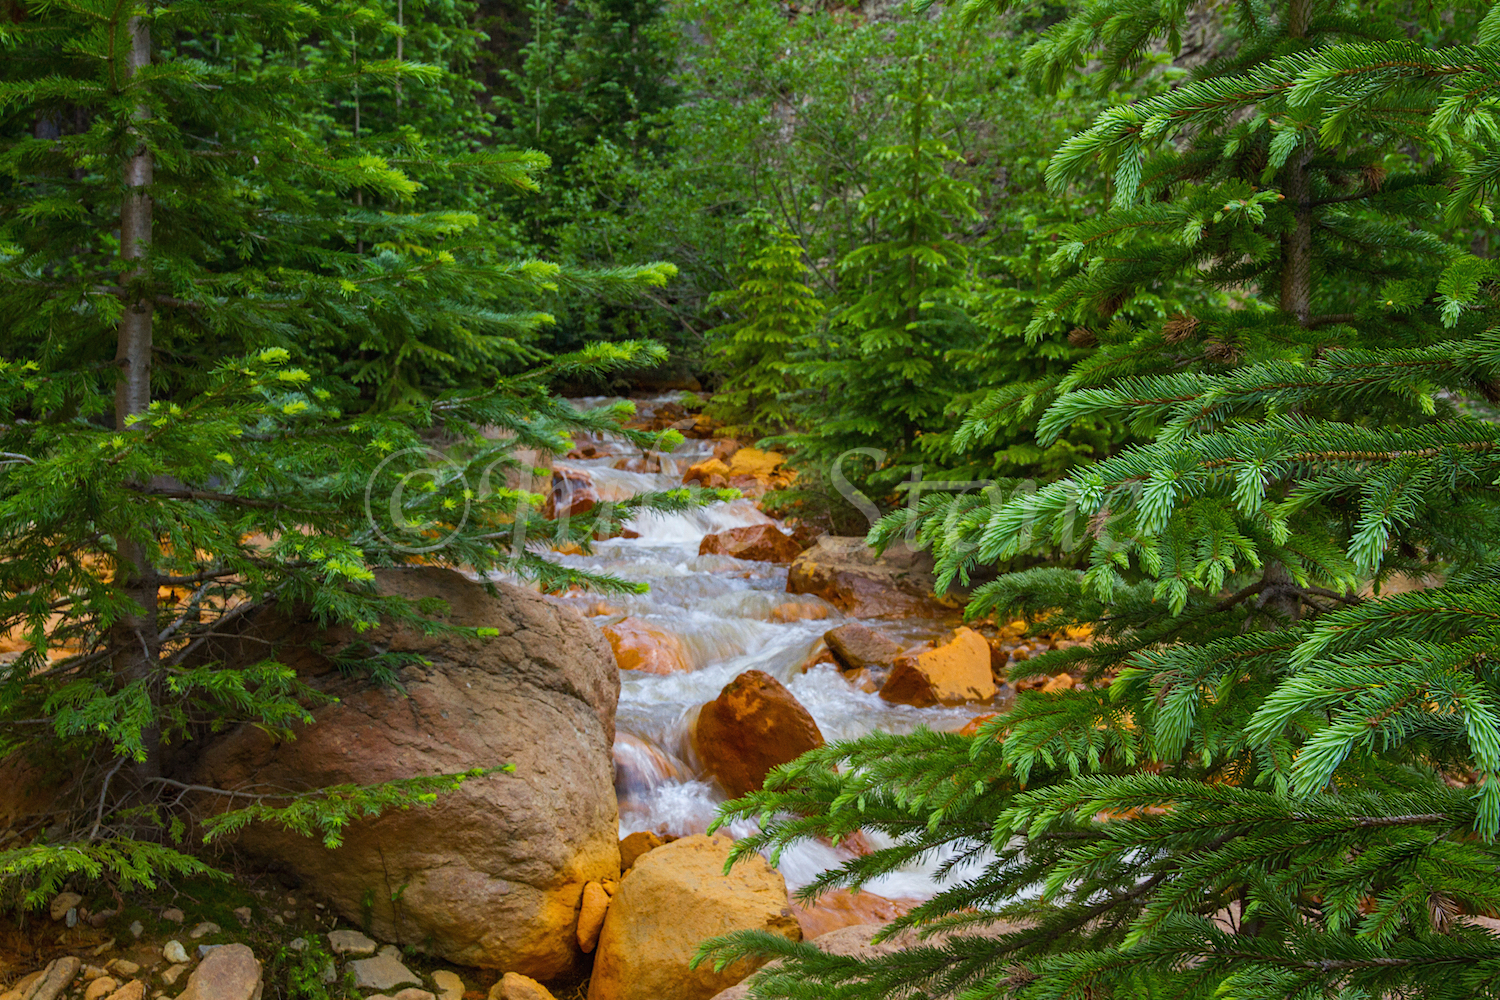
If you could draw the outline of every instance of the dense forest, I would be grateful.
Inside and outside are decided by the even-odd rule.
[[[1500,4],[1325,0],[737,0],[0,0],[0,1000],[695,1000],[1500,997],[1500,246]]]

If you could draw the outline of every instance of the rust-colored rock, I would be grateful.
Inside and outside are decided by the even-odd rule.
[[[980,635],[969,628],[960,628],[948,643],[919,654],[899,658],[879,693],[886,701],[922,707],[937,704],[959,704],[970,701],[982,701],[993,697],[997,690],[990,668],[990,647]]]
[[[762,523],[733,528],[716,534],[707,535],[700,541],[699,554],[721,554],[747,560],[783,563],[793,562],[801,552],[801,548],[792,537],[783,533],[772,524]]]
[[[622,871],[628,871],[640,857],[654,849],[663,846],[667,841],[661,837],[649,831],[638,831],[628,835],[620,841],[621,867]]]
[[[1048,694],[1074,689],[1076,683],[1074,678],[1065,672],[1049,677],[1039,690]]]
[[[800,941],[801,931],[787,904],[785,882],[759,855],[753,855],[723,873],[731,843],[728,837],[695,835],[674,841],[643,856],[620,885],[607,914],[597,951],[588,1000],[707,1000],[746,977],[759,963],[744,960],[718,972],[708,963],[690,971],[688,967],[702,940],[739,930],[762,930]]]
[[[844,927],[867,924],[885,924],[909,912],[921,900],[909,899],[890,899],[867,892],[854,893],[847,890],[837,890],[823,895],[810,905],[803,906],[793,901],[790,907],[802,930],[804,939],[812,939]]]
[[[718,698],[702,707],[694,732],[694,744],[699,756],[729,794],[736,797],[761,787],[767,771],[823,744],[821,733],[809,713],[781,683],[762,671],[752,670],[739,675],[722,690]]]
[[[745,447],[735,451],[729,461],[727,475],[745,475],[757,477],[767,477],[774,473],[785,460],[785,455],[772,451],[763,451],[753,448]]]
[[[769,613],[769,620],[773,622],[786,623],[804,620],[822,620],[828,618],[830,614],[830,609],[826,604],[806,602],[788,602],[774,606]]]
[[[307,683],[340,700],[313,708],[314,721],[286,743],[247,723],[210,740],[175,748],[172,776],[219,788],[264,787],[298,789],[387,780],[514,764],[516,771],[471,779],[427,809],[396,810],[348,824],[339,850],[326,850],[320,840],[264,826],[247,827],[235,840],[241,856],[277,867],[353,924],[366,924],[381,941],[418,945],[455,964],[516,970],[547,980],[571,972],[583,961],[573,933],[583,885],[619,875],[618,818],[610,757],[620,677],[603,637],[576,612],[529,591],[500,584],[497,597],[456,572],[426,568],[377,573],[380,592],[413,599],[440,598],[449,604],[446,620],[467,630],[494,630],[492,638],[435,635],[386,625],[358,638],[414,659],[397,673],[404,693],[341,671],[334,659],[355,640],[351,631],[322,629],[303,615],[265,613],[251,621],[251,635],[205,652],[230,667],[260,661],[270,648]],[[398,902],[370,887],[403,885]]]
[[[972,719],[957,731],[958,735],[972,737],[978,734],[980,727],[995,717],[997,713],[989,713],[977,716]]]
[[[802,552],[793,563],[788,574],[787,593],[812,594],[823,598],[840,610],[854,617],[947,617],[955,613],[930,597],[935,580],[930,570],[931,560],[927,554],[891,550],[877,557],[862,539],[824,535],[818,538],[814,546]]]
[[[552,490],[542,510],[544,517],[553,518],[578,516],[590,512],[601,500],[587,473],[571,469],[555,469]]]
[[[731,438],[721,438],[714,442],[712,457],[716,459],[727,463],[731,458],[741,447],[739,442]]]
[[[730,472],[728,466],[720,460],[714,458],[692,465],[683,475],[682,480],[685,484],[697,482],[706,487],[719,488],[727,485]]]
[[[872,667],[891,667],[901,652],[901,646],[887,635],[865,624],[856,622],[843,625],[824,633],[824,640],[844,670],[853,670]]]
[[[586,953],[592,953],[597,944],[610,902],[610,896],[599,882],[590,882],[584,886],[578,920],[576,934],[580,949]]]
[[[628,617],[618,622],[604,627],[603,631],[619,668],[623,670],[639,670],[647,673],[663,675],[691,670],[681,639],[668,632],[653,627],[636,617]]]

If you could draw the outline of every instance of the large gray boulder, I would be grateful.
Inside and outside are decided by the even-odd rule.
[[[228,664],[274,654],[309,683],[340,700],[314,709],[315,721],[285,743],[248,724],[212,740],[195,760],[178,766],[196,782],[223,789],[306,789],[353,782],[365,783],[513,764],[516,771],[472,779],[431,807],[393,812],[348,826],[340,849],[265,826],[251,826],[236,838],[239,849],[269,868],[285,869],[311,894],[328,900],[350,923],[365,923],[378,939],[416,946],[457,964],[519,971],[544,980],[564,974],[582,959],[573,929],[582,891],[587,882],[618,878],[620,863],[611,753],[619,679],[609,645],[578,613],[522,589],[501,585],[498,598],[457,572],[432,568],[380,573],[380,590],[411,598],[440,597],[450,605],[450,623],[498,632],[490,638],[437,635],[387,627],[360,635],[324,630],[297,616],[262,615],[248,635],[215,651]],[[335,657],[371,649],[416,654],[426,661],[399,670],[403,693],[338,670]]]

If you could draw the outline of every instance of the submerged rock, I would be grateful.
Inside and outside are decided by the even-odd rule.
[[[688,671],[690,667],[685,649],[680,639],[671,633],[653,627],[636,617],[626,617],[620,621],[604,627],[603,631],[613,653],[616,665],[623,670],[638,670],[646,673],[662,675]]]
[[[931,557],[926,553],[909,553],[899,544],[878,557],[859,537],[822,536],[793,562],[788,574],[787,593],[812,594],[823,598],[845,613],[860,618],[882,617],[945,616],[953,613],[930,596],[936,580],[931,572]]]

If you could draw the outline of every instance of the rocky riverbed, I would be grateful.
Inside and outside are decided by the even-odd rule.
[[[564,563],[650,585],[646,594],[540,594],[497,577],[498,597],[472,578],[438,567],[381,573],[377,584],[388,593],[444,599],[455,635],[389,628],[358,636],[269,612],[213,652],[227,664],[262,656],[267,644],[307,682],[335,697],[292,742],[247,725],[203,738],[169,762],[180,781],[218,788],[309,788],[507,765],[420,809],[350,824],[341,849],[254,826],[237,838],[229,864],[244,873],[245,903],[230,910],[158,892],[120,906],[64,892],[26,933],[32,951],[0,971],[0,1000],[258,1000],[269,975],[317,980],[333,994],[399,1000],[542,1000],[555,988],[567,1000],[710,1000],[753,970],[687,969],[701,939],[737,929],[757,929],[859,949],[881,924],[938,890],[937,858],[883,878],[858,896],[840,893],[801,907],[788,894],[878,842],[875,836],[788,850],[775,868],[761,861],[722,871],[731,841],[750,831],[737,825],[706,837],[719,803],[759,787],[769,769],[813,747],[877,730],[965,729],[1010,704],[1009,669],[1040,649],[1084,640],[1083,636],[1024,637],[1024,623],[961,623],[957,601],[935,599],[925,555],[898,547],[877,559],[858,538],[826,537],[767,515],[758,500],[793,480],[782,456],[715,435],[712,424],[662,399],[639,402],[640,426],[683,430],[689,438],[669,454],[641,454],[618,440],[588,440],[555,461],[550,507],[584,514],[592,505],[689,482],[740,488],[747,498],[685,514],[637,516],[620,536],[557,554]],[[396,688],[374,687],[339,666],[369,652],[409,654]],[[18,795],[0,804],[0,832],[46,806]],[[1062,675],[1026,681],[1055,690],[1074,683]]]

